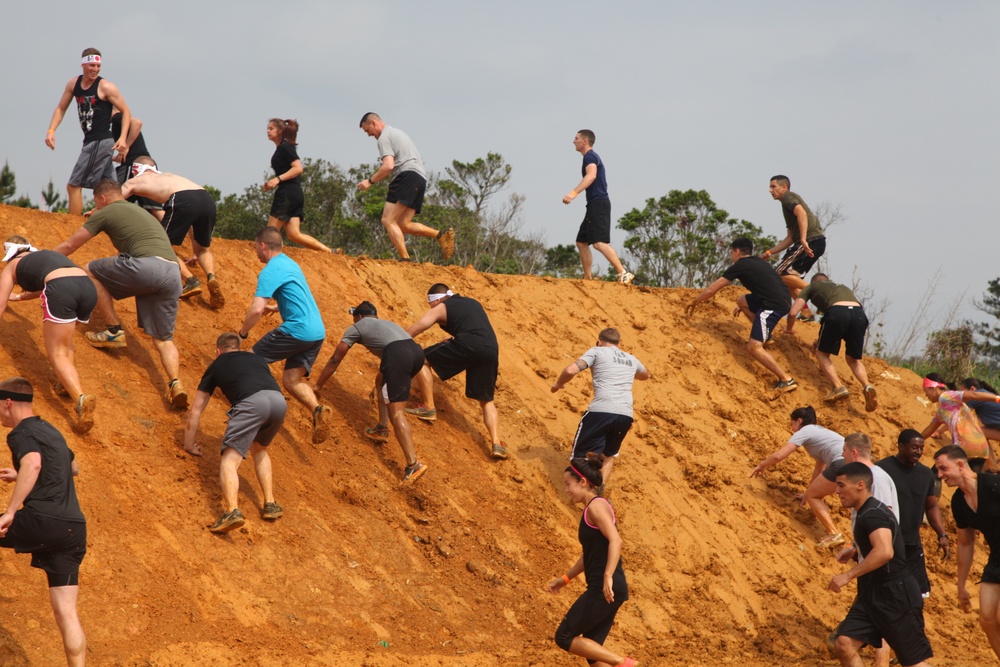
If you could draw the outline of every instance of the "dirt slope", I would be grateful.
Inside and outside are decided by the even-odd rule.
[[[426,310],[425,289],[438,280],[484,303],[502,344],[498,404],[511,461],[489,461],[477,404],[464,398],[461,379],[437,384],[441,417],[436,424],[413,423],[418,452],[431,469],[414,487],[398,485],[403,460],[396,444],[374,447],[361,434],[373,418],[367,396],[378,363],[360,347],[350,354],[323,397],[334,409],[336,438],[319,447],[309,444],[309,415],[292,400],[285,428],[272,447],[277,495],[287,515],[270,526],[252,508],[261,503],[250,463],[242,468],[241,505],[249,520],[244,528],[221,538],[206,529],[219,513],[218,450],[228,405],[217,395],[202,421],[203,460],[186,456],[178,446],[184,416],[168,409],[161,370],[149,340],[136,332],[133,303],[118,303],[131,341],[125,350],[99,352],[77,339],[77,358],[85,389],[98,395],[97,426],[83,439],[71,434],[71,407],[48,389],[53,376],[44,354],[37,302],[11,306],[0,322],[1,375],[24,375],[37,385],[36,411],[64,431],[82,466],[77,485],[91,539],[82,574],[81,609],[93,665],[582,665],[554,647],[550,637],[581,583],[559,597],[544,592],[544,584],[578,557],[575,533],[580,511],[565,500],[560,477],[577,422],[590,397],[589,377],[580,377],[555,397],[548,390],[558,372],[592,344],[603,326],[618,326],[627,348],[651,368],[655,378],[636,387],[636,422],[616,469],[611,496],[619,513],[632,599],[620,614],[608,644],[651,665],[832,665],[823,641],[851,604],[855,587],[837,596],[825,590],[831,574],[843,568],[812,546],[820,528],[791,501],[809,479],[811,460],[799,453],[760,480],[747,479],[754,464],[786,440],[787,414],[807,402],[820,408],[821,423],[844,433],[863,429],[875,439],[878,457],[890,453],[900,428],[925,426],[930,415],[915,375],[872,359],[867,366],[879,389],[881,409],[867,416],[857,395],[834,409],[822,409],[824,387],[807,349],[818,325],[800,326],[795,336],[779,338],[773,351],[801,383],[799,392],[770,401],[763,390],[769,378],[743,352],[749,325],[729,315],[737,289],[726,290],[687,322],[681,312],[688,292],[532,277],[484,275],[462,267],[417,266],[289,249],[304,270],[323,313],[330,338],[319,359],[324,364],[350,319],[345,309],[366,297],[378,305],[381,316],[407,325]],[[183,382],[192,389],[213,357],[216,335],[240,325],[260,267],[248,242],[218,241],[212,247],[230,300],[220,313],[198,300],[181,305],[176,336],[181,352]],[[58,665],[63,660],[41,573],[28,567],[28,558],[4,552],[0,564],[6,583],[1,594],[0,665]],[[972,615],[960,615],[955,604],[955,563],[928,556],[934,590],[925,614],[938,665],[964,665],[993,660]],[[77,229],[81,219],[0,206],[0,235],[25,234],[39,247],[52,247]],[[73,256],[79,264],[113,252],[103,236]],[[437,328],[418,339],[425,346],[444,337]],[[251,343],[277,322],[258,324]]]

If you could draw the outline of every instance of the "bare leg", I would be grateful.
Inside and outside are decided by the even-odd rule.
[[[422,401],[423,406],[434,411],[435,407],[433,388],[433,378],[430,365],[425,362],[424,366],[415,378],[418,386]]]
[[[220,482],[222,490],[224,510],[226,514],[237,508],[237,501],[239,485],[238,469],[243,459],[242,454],[228,446],[221,455],[220,468]]]
[[[411,428],[406,417],[405,409],[406,403],[405,402],[393,402],[388,405],[388,411],[394,433],[403,451],[408,466],[417,462],[413,441]]]
[[[202,246],[196,242],[192,241],[194,252],[202,269],[207,276],[215,273],[214,264],[214,258],[209,248]]]
[[[153,344],[159,354],[162,366],[167,376],[168,382],[179,377],[179,356],[177,348],[173,340],[161,340],[153,338]]]
[[[82,392],[78,373],[74,363],[73,337],[76,326],[75,322],[71,323],[59,323],[45,320],[43,324],[43,336],[47,355],[59,381],[70,395],[74,403]]]
[[[836,484],[819,475],[814,479],[805,492],[805,500],[814,515],[823,527],[827,534],[834,534],[838,532],[832,520],[829,509],[823,498],[832,494],[836,491]]]
[[[866,369],[861,359],[856,359],[846,355],[846,362],[858,381],[864,386],[870,384]]]
[[[602,473],[602,484],[607,485],[614,465],[615,457],[611,456],[607,456],[603,462],[601,471]]]
[[[499,437],[498,428],[498,414],[494,402],[492,401],[480,401],[482,409],[484,423],[493,444],[497,444],[501,442]]]
[[[1000,658],[1000,584],[988,583],[980,583],[980,608],[979,621],[995,654]]]
[[[786,274],[781,276],[781,279],[788,288],[793,299],[797,298],[799,292],[808,285],[801,277],[797,275]]]
[[[300,368],[286,369],[283,374],[282,379],[283,385],[288,392],[312,411],[316,408],[319,404],[314,391],[310,385],[304,381],[306,373],[306,368],[298,367]]]
[[[791,378],[778,363],[768,351],[764,349],[762,342],[752,339],[747,343],[747,348],[751,356],[759,363],[776,376],[782,381],[790,380]]]
[[[97,309],[100,313],[107,324],[113,326],[122,324],[116,313],[113,299],[108,291],[98,279],[89,271],[89,263],[84,269],[94,284],[96,289],[98,298],[97,305]]]
[[[880,648],[874,649],[875,656],[873,662],[873,667],[890,667],[891,650],[887,642],[883,639],[882,647]]]
[[[592,279],[592,269],[593,259],[591,250],[589,245],[581,242],[576,243],[579,252],[583,269],[583,279],[588,280]]]
[[[77,605],[79,586],[62,586],[49,588],[49,595],[56,622],[62,636],[67,663],[71,667],[81,667],[85,664],[86,640],[83,628],[78,616]]]
[[[301,220],[296,217],[292,217],[284,226],[285,232],[288,240],[310,249],[331,253],[333,251],[324,244],[310,235],[303,233],[300,229]]]
[[[412,221],[416,213],[415,209],[407,207],[399,203],[386,204],[394,208],[394,213],[393,217],[396,224],[404,234],[434,238],[438,238],[439,230]]]
[[[839,376],[833,364],[830,354],[817,350],[816,355],[820,368],[824,374],[831,383],[832,387],[836,389],[842,386]]]
[[[597,664],[605,663],[607,665],[613,666],[620,665],[624,658],[608,650],[600,644],[590,639],[580,636],[573,639],[569,651],[572,654],[593,661]]]
[[[842,635],[836,637],[834,645],[834,653],[841,663],[842,667],[863,667],[863,663],[857,651],[861,648],[862,642]]]
[[[593,248],[602,254],[610,263],[618,274],[624,273],[624,269],[615,251],[610,244],[600,242],[593,244]]]
[[[270,458],[267,449],[256,442],[252,443],[250,452],[253,457],[257,479],[261,488],[265,503],[269,503],[274,502],[272,474],[272,467]]]
[[[80,186],[67,185],[68,201],[68,213],[71,215],[82,215],[83,211],[83,206],[82,187]]]
[[[179,262],[179,268],[181,279],[182,284],[185,283],[188,279],[193,277],[193,273],[185,262]]]

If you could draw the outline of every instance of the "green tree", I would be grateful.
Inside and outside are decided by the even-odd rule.
[[[68,201],[60,192],[56,190],[52,179],[50,179],[47,186],[41,193],[46,210],[50,212],[64,212],[68,210]]]
[[[573,278],[582,278],[582,267],[579,256],[579,252],[575,245],[565,244],[548,248],[545,252],[545,260],[544,273],[558,277]]]
[[[672,191],[659,199],[648,198],[644,210],[632,209],[619,220],[618,226],[629,234],[623,245],[633,261],[632,266],[638,283],[668,287],[703,287],[717,279],[730,262],[729,244],[736,237],[745,236],[754,241],[755,247],[768,247],[777,243],[776,238],[764,235],[762,229],[747,221],[730,218],[725,210],[718,208],[705,190]]]
[[[1000,320],[1000,278],[994,278],[988,282],[987,290],[980,300],[974,301],[975,307],[992,318],[986,322],[968,323],[977,339],[977,351],[989,365],[995,368],[1000,366],[1000,327],[995,320]]]
[[[13,170],[9,168],[9,164],[6,161],[0,173],[0,203],[25,208],[37,208],[26,195],[15,198],[16,190],[16,178]]]

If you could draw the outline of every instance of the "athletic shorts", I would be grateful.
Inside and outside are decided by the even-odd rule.
[[[584,458],[588,452],[600,453],[606,456],[617,457],[622,443],[633,424],[633,417],[612,413],[592,412],[588,410],[582,417],[575,437],[570,458]]]
[[[287,409],[287,404],[282,392],[274,390],[260,390],[235,404],[227,413],[229,418],[221,446],[221,452],[228,447],[240,453],[245,459],[253,442],[257,442],[261,447],[267,447],[281,428]]]
[[[40,296],[41,306],[43,310],[43,321],[50,321],[61,324],[78,322],[87,323],[97,302],[97,292],[92,280],[87,276],[66,276],[59,278],[54,278],[46,283]]]
[[[93,189],[101,180],[106,178],[116,180],[116,175],[112,158],[115,139],[108,138],[83,144],[81,152],[71,174],[68,184],[72,186]]]
[[[284,222],[288,222],[294,218],[298,218],[301,222],[304,218],[304,195],[301,186],[297,183],[289,182],[280,186],[276,189],[269,215]]]
[[[269,364],[281,360],[285,360],[284,370],[304,368],[308,376],[322,346],[324,340],[312,341],[302,341],[278,329],[270,331],[253,346],[252,351],[266,360]]]
[[[580,226],[576,240],[577,243],[585,243],[589,245],[596,243],[611,243],[611,203],[609,199],[587,202],[585,216]]]
[[[386,201],[390,203],[399,203],[414,210],[418,215],[421,211],[426,188],[426,179],[418,173],[413,171],[403,171],[393,178],[389,185]]]
[[[981,583],[1000,584],[1000,554],[998,554],[998,559],[994,560],[991,553],[991,556],[984,568]]]
[[[411,380],[420,372],[424,364],[424,351],[413,339],[401,339],[388,344],[383,350],[379,370],[382,376],[382,388],[383,400],[387,403],[408,401],[411,387]]]
[[[825,252],[825,236],[806,239],[815,256],[809,257],[804,251],[800,242],[795,242],[789,247],[776,268],[779,275],[797,274],[802,277],[807,273]]]
[[[163,205],[148,198],[136,195],[132,195],[126,200],[138,205],[145,210],[150,211],[163,211]],[[127,180],[131,177],[131,171],[132,163],[128,162],[124,164],[120,164],[116,167],[117,179],[120,185],[124,185]]]
[[[756,316],[753,321],[750,339],[765,343],[770,339],[776,326],[787,315],[789,308],[787,307],[783,310],[772,310],[764,309],[758,297],[753,294],[748,294],[745,296],[748,307]]]
[[[46,571],[50,587],[78,585],[79,568],[86,553],[86,523],[81,521],[69,521],[36,515],[30,509],[22,509],[15,514],[14,519],[5,536],[0,538],[0,547],[14,549],[15,553],[32,553],[31,566]]]
[[[146,333],[159,340],[172,340],[175,325],[179,299],[182,291],[179,268],[176,262],[158,257],[135,258],[125,254],[114,257],[94,260],[88,264],[88,270],[108,291],[115,300],[135,297],[138,324]]]
[[[473,400],[493,401],[498,373],[498,350],[487,348],[471,350],[456,343],[454,338],[425,348],[424,355],[426,360],[442,380],[447,380],[461,372],[466,371],[466,383],[465,396]]]
[[[626,600],[615,594],[615,602],[607,603],[602,591],[588,588],[573,604],[555,632],[555,642],[561,648],[568,651],[573,639],[582,636],[602,645],[608,636],[618,610]]]
[[[923,597],[927,597],[930,592],[930,583],[927,575],[925,563],[925,557],[922,544],[919,543],[915,545],[907,545],[905,548],[907,566],[917,583],[919,589]]]
[[[861,306],[832,306],[824,313],[819,336],[818,350],[831,355],[839,354],[842,340],[845,344],[847,356],[856,359],[862,359],[865,336],[869,322]]]
[[[163,206],[164,217],[161,223],[166,231],[171,244],[177,246],[182,244],[189,228],[193,228],[195,242],[206,248],[211,245],[212,235],[216,220],[216,204],[211,195],[205,190],[187,190],[174,193]]]
[[[924,631],[924,622],[922,612],[923,600],[916,581],[910,576],[902,576],[890,581],[873,585],[858,595],[844,620],[834,633],[838,636],[845,636],[877,648],[881,647],[883,637],[895,653],[900,665],[915,665],[933,656],[933,652]]]
[[[838,458],[824,468],[821,474],[823,478],[831,482],[836,482],[836,478],[840,470],[846,463],[845,459],[841,458]]]

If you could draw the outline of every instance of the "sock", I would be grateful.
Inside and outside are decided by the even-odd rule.
[[[116,335],[117,334],[121,331],[121,326],[120,324],[118,325],[109,325],[107,326],[107,330],[111,333]]]

